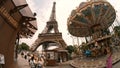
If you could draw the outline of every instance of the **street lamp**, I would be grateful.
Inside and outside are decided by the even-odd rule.
[[[73,45],[75,45],[74,37],[73,36],[69,36],[72,38]]]

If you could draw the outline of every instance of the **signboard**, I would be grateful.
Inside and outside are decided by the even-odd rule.
[[[0,54],[0,64],[5,64],[5,62],[4,55]]]

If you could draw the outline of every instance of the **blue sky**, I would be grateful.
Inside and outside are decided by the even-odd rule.
[[[86,1],[86,0],[27,0],[28,3],[30,8],[31,8],[32,12],[36,12],[37,13],[37,17],[36,15],[37,20],[38,30],[32,38],[26,39],[22,39],[21,42],[23,41],[27,43],[29,45],[31,45],[36,40],[39,33],[41,33],[41,32],[44,28],[46,25],[46,23],[49,19],[51,13],[52,7],[54,1],[56,2],[56,18],[58,22],[58,28],[61,33],[62,31],[63,38],[68,45],[73,44],[72,40],[73,41],[70,34],[68,35],[69,32],[67,30],[67,19],[69,16],[72,10],[76,8],[81,2]],[[120,5],[120,0],[106,0],[108,1],[112,4],[116,11],[117,9],[118,13],[118,16],[120,16],[119,11],[120,13],[119,9],[120,11],[119,3]],[[80,43],[84,41],[84,38],[83,38],[79,40],[79,44]],[[77,44],[77,42],[74,43]],[[75,39],[76,41],[76,38]]]

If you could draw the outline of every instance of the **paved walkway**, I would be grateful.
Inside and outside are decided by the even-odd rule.
[[[113,68],[120,68],[120,60],[117,64],[113,65]]]
[[[94,60],[89,58],[81,58],[83,59],[78,58],[74,60],[69,60],[71,61],[65,62],[64,63],[57,65],[59,66],[46,66],[43,68],[74,68],[72,67],[79,68],[104,68],[106,65],[105,66],[106,62],[106,57],[102,57]],[[28,61],[21,57],[21,55],[18,55],[17,66],[16,68],[30,68]],[[119,68],[120,67],[119,63],[120,64],[120,53],[118,52],[116,53],[114,53],[112,57],[113,59],[113,64],[114,64],[113,68]],[[119,62],[117,62],[118,60]]]
[[[107,57],[105,56],[94,60],[89,58],[88,60],[88,58],[84,58],[82,59],[78,58],[72,61],[70,64],[76,68],[104,68],[106,65],[106,61]],[[120,53],[118,52],[117,52],[113,54],[112,57],[112,61],[114,65],[118,63],[116,62],[120,60]],[[115,67],[116,66],[112,67],[115,68]]]
[[[28,64],[27,60],[25,60],[25,59],[20,56],[22,55],[18,55],[17,63],[18,67],[19,68],[30,68],[29,63]]]
[[[71,65],[67,64],[63,65],[61,65],[55,66],[47,66],[43,68],[73,68]]]
[[[29,63],[28,64],[27,60],[25,60],[25,59],[20,56],[22,55],[18,55],[17,66],[19,68],[30,68]],[[57,66],[46,66],[43,68],[73,68],[71,65],[67,64],[63,65],[65,64],[61,64]]]

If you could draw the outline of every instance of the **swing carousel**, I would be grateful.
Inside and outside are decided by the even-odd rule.
[[[96,56],[94,57],[99,56],[105,54],[105,55],[110,52],[111,52],[110,43],[111,45],[110,40],[112,35],[110,33],[109,28],[113,23],[116,17],[116,13],[115,10],[111,4],[105,0],[89,0],[91,1],[83,2],[76,8],[77,9],[72,10],[71,14],[68,19],[67,24],[69,33],[73,35],[73,36],[80,37],[90,37],[90,41],[89,41],[83,45],[82,46],[83,50],[83,54],[87,55],[88,56]]]

